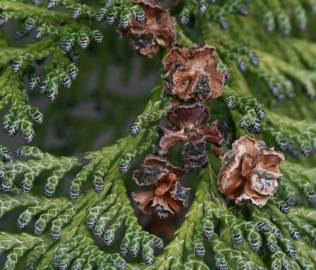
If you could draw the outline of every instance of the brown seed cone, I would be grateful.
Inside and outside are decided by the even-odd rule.
[[[169,123],[172,127],[172,129],[164,128],[161,129],[161,135],[158,142],[159,150],[159,154],[163,155],[167,154],[170,148],[177,143],[181,141],[185,142],[183,154],[186,163],[185,165],[186,169],[202,167],[207,164],[206,142],[207,141],[216,145],[220,145],[224,139],[218,128],[218,123],[214,122],[210,125],[207,124],[207,119],[209,114],[208,111],[201,102],[195,102],[197,103],[185,104],[176,106],[168,112],[167,117]]]
[[[167,72],[165,75],[165,87],[166,91],[182,100],[190,100],[194,99],[203,100],[214,99],[221,95],[224,85],[226,73],[217,71],[218,64],[219,60],[214,47],[209,45],[205,45],[202,47],[195,46],[188,48],[173,48],[164,59],[163,62],[165,68]]]
[[[265,205],[270,197],[274,195],[277,189],[281,176],[278,167],[285,158],[283,154],[274,150],[273,148],[268,148],[264,142],[256,140],[248,136],[243,136],[234,142],[231,150],[224,155],[222,159],[222,166],[218,177],[220,191],[230,199],[234,199],[236,203],[240,203],[244,201],[250,201],[254,204],[261,207]]]
[[[133,48],[141,54],[150,57],[152,57],[159,52],[159,47],[164,47],[169,48],[173,47],[176,41],[176,22],[175,18],[170,15],[169,11],[164,9],[159,5],[159,1],[151,0],[134,0],[133,2],[137,4],[141,5],[144,10],[146,18],[144,22],[140,22],[136,20],[136,18],[132,17],[129,23],[129,29],[119,29],[118,31],[122,34],[127,34],[131,40]]]
[[[169,163],[165,160],[159,157],[150,155],[145,158],[145,162],[141,167],[139,171],[134,172],[134,179],[138,185],[154,185],[153,189],[149,191],[137,193],[133,193],[132,195],[134,199],[138,204],[139,209],[146,214],[156,214],[162,218],[166,218],[171,214],[175,214],[180,212],[183,206],[186,206],[188,201],[190,189],[183,187],[179,181],[184,172],[184,170]]]

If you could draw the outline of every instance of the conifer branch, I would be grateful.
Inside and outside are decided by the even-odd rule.
[[[0,109],[5,111],[2,120],[3,130],[12,136],[21,131],[27,143],[31,143],[39,124],[45,122],[43,113],[31,103],[31,91],[36,89],[53,101],[64,88],[70,88],[79,74],[78,51],[88,48],[92,42],[99,44],[109,32],[103,29],[102,23],[115,27],[120,35],[128,37],[134,50],[144,56],[162,58],[163,74],[161,81],[153,89],[142,113],[137,116],[130,128],[130,135],[102,148],[79,155],[62,156],[45,152],[36,146],[23,146],[13,153],[6,145],[0,145],[0,218],[15,216],[17,230],[4,228],[0,233],[0,254],[7,254],[3,269],[91,269],[274,269],[315,269],[316,208],[315,162],[316,140],[315,110],[316,66],[315,24],[316,4],[315,0],[231,1],[177,1],[170,6],[170,11],[151,0],[118,0],[88,3],[71,0],[27,1],[4,1],[0,1],[0,26],[8,25],[5,31],[0,31]],[[167,217],[180,213],[183,207],[189,206],[183,222],[179,226],[171,242],[164,248],[164,241],[141,227],[132,204],[133,198],[143,214]],[[10,41],[6,33],[16,19],[16,37],[24,42],[27,37],[32,41],[18,46]],[[138,186],[149,186],[146,191],[129,195],[127,191],[132,178]],[[183,143],[182,153],[175,149],[177,165],[170,163],[169,151],[176,143]],[[144,163],[131,176],[129,171],[145,154]],[[180,181],[186,173],[191,178],[190,187],[185,187]],[[66,195],[59,191],[62,185],[68,185]],[[38,72],[35,65],[40,65],[44,71]],[[191,188],[191,204],[188,197]]]

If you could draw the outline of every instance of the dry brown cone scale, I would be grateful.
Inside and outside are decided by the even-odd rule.
[[[264,142],[255,139],[248,136],[242,136],[232,144],[232,149],[223,156],[222,161],[222,166],[218,177],[220,191],[230,199],[234,200],[238,204],[245,201],[249,201],[254,204],[261,207],[265,205],[270,197],[274,195],[278,186],[282,175],[280,172],[278,167],[285,159],[284,154],[276,151],[272,148],[268,148]]]

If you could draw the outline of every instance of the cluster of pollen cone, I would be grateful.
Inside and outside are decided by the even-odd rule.
[[[281,175],[278,168],[279,164],[284,160],[284,155],[269,147],[263,142],[247,136],[240,137],[232,145],[232,149],[221,156],[220,148],[224,141],[224,137],[221,133],[217,121],[210,123],[209,118],[210,114],[205,104],[221,96],[227,77],[227,72],[218,70],[219,59],[214,47],[209,45],[182,48],[176,47],[176,23],[174,18],[154,0],[135,0],[134,2],[142,6],[146,16],[141,20],[131,19],[128,29],[120,30],[130,38],[133,48],[141,54],[151,57],[157,53],[160,47],[171,48],[163,60],[165,92],[172,97],[172,107],[166,115],[168,127],[161,127],[161,133],[157,145],[157,150],[155,154],[147,155],[142,165],[133,174],[133,180],[140,186],[146,186],[150,190],[132,194],[140,210],[146,214],[155,214],[162,219],[171,215],[178,214],[184,206],[187,206],[190,193],[190,188],[185,187],[182,183],[183,176],[190,171],[207,166],[208,162],[208,143],[212,144],[213,152],[217,154],[221,160],[221,167],[218,177],[218,188],[229,199],[233,200],[237,203],[248,201],[258,206],[264,206],[268,199],[275,194]],[[169,151],[178,143],[183,144],[181,166],[171,164],[167,159]]]

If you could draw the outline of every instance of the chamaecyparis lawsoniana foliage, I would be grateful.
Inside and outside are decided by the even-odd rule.
[[[113,0],[103,1],[51,0],[0,0],[0,108],[3,112],[1,120],[3,131],[11,136],[19,132],[25,137],[25,145],[14,152],[0,142],[0,176],[1,180],[0,215],[2,222],[8,217],[15,218],[16,228],[1,226],[0,237],[1,269],[220,269],[315,269],[316,265],[316,102],[316,0],[201,0],[169,1],[170,13],[153,0]],[[155,72],[162,78],[151,91],[149,100],[142,102],[104,94],[92,96],[93,102],[100,102],[100,97],[110,101],[107,106],[116,106],[118,111],[110,122],[117,122],[119,116],[125,118],[129,116],[120,112],[120,106],[142,103],[138,111],[144,110],[135,120],[130,129],[131,134],[99,149],[74,155],[61,155],[42,150],[44,131],[38,124],[45,125],[46,117],[32,102],[33,95],[43,95],[53,102],[66,97],[68,102],[78,102],[85,98],[78,83],[71,96],[64,96],[76,79],[80,80],[85,74],[84,65],[93,66],[86,56],[83,68],[79,70],[78,57],[86,48],[100,53],[102,58],[121,53],[123,40],[112,36],[114,27],[118,34],[130,38],[131,47],[145,57],[157,55],[152,61],[158,61]],[[183,161],[180,153],[176,153],[176,164],[186,163],[186,169],[204,166],[190,175],[191,200],[184,219],[169,243],[164,246],[163,240],[141,227],[127,189],[133,177],[128,172],[139,157],[157,152],[157,145],[164,145],[160,152],[168,152],[175,141],[170,142],[169,138],[184,142]],[[285,153],[285,160],[279,167],[282,177],[275,195],[262,207],[247,203],[236,204],[219,191],[217,176],[222,165],[218,156],[226,152],[240,135],[250,135]],[[185,103],[191,97],[210,100],[205,103],[211,113],[198,112],[216,121],[211,133],[203,121],[194,124],[201,134],[197,139],[183,123],[169,129],[158,122],[167,115],[169,122],[174,123],[174,103],[186,101],[181,106],[199,108],[203,105]],[[203,90],[207,81],[219,90],[216,100],[210,94],[190,92],[178,78],[179,72],[200,76],[204,80],[193,89]],[[208,59],[214,54],[214,64],[193,67],[201,60],[193,60],[196,51],[208,49]],[[190,49],[179,50],[184,56],[179,62],[170,64],[167,56],[171,46]],[[58,115],[61,122],[66,120],[60,115],[67,105],[60,103],[61,107],[46,111],[48,116]],[[185,198],[173,195],[178,185],[173,182],[166,190],[182,204]],[[89,126],[89,134],[109,124],[83,122]],[[82,138],[78,127],[77,145],[88,145],[89,138]],[[203,145],[202,154],[194,156],[197,145]],[[132,69],[131,62],[123,60],[128,74]],[[68,180],[67,194],[63,194],[60,187]],[[103,43],[107,44],[102,54],[95,44]],[[157,125],[163,126],[163,133],[158,140]],[[159,216],[166,216],[166,211],[159,210]],[[174,181],[175,177],[168,172],[168,179]],[[178,96],[177,102],[171,99],[171,94]],[[181,61],[194,63],[180,66]],[[173,213],[180,208],[174,203]],[[225,88],[218,84],[225,79]],[[147,180],[134,175],[137,181]],[[129,52],[125,52],[127,59],[133,55]],[[228,197],[235,198],[231,190]],[[216,145],[206,145],[206,140]],[[151,213],[158,209],[146,209]],[[276,154],[281,161],[284,156]]]

